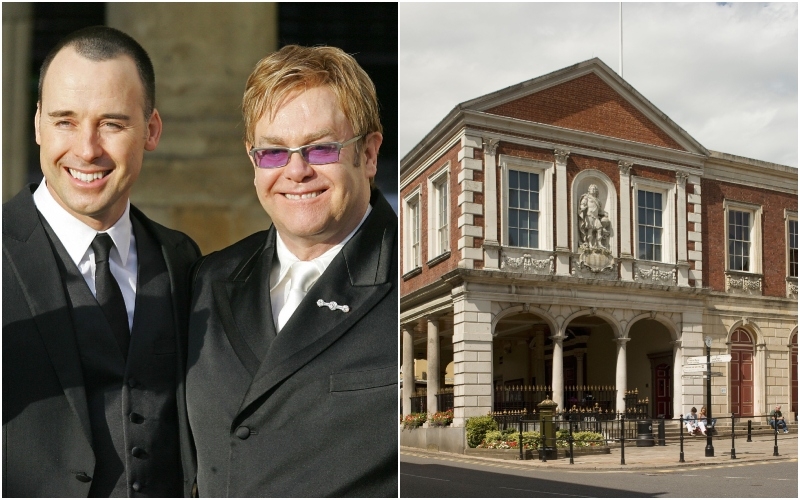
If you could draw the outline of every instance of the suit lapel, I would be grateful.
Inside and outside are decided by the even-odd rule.
[[[40,221],[30,191],[24,191],[5,206],[3,250],[15,268],[18,281],[24,292],[44,345],[68,402],[78,418],[86,438],[91,444],[92,438],[81,362],[76,340],[72,318],[64,291],[64,286],[51,244]],[[15,221],[7,225],[6,220]]]
[[[373,308],[392,288],[389,272],[393,256],[392,252],[396,229],[396,219],[387,202],[378,194],[371,214],[311,289],[271,345],[266,357],[259,368],[240,408],[240,412],[278,383],[311,361],[349,330],[353,325]],[[317,306],[320,300],[349,306],[348,312]]]
[[[274,256],[275,230],[273,227],[267,234],[266,241],[244,260],[231,275],[229,280],[212,283],[215,304],[226,335],[237,357],[251,375],[255,375],[272,341],[276,336],[269,293],[269,276]]]

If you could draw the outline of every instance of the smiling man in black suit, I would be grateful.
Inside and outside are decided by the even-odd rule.
[[[374,85],[353,58],[337,48],[288,46],[260,61],[248,80],[244,96],[245,146],[254,168],[257,196],[274,223],[268,231],[257,233],[202,260],[197,267],[190,324],[187,408],[197,451],[199,495],[203,496],[397,496],[397,322],[398,318],[397,217],[380,192],[372,186],[383,136]]]
[[[155,82],[152,64],[145,50],[126,34],[108,27],[93,27],[70,34],[47,56],[41,70],[35,128],[44,180],[37,186],[32,184],[3,206],[3,495],[14,497],[96,496],[117,497],[139,496],[174,497],[188,495],[195,481],[183,390],[189,298],[188,271],[200,254],[195,243],[185,235],[152,222],[128,202],[131,189],[141,170],[144,152],[157,148],[163,125],[155,107]]]

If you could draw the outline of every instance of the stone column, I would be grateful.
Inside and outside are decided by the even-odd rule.
[[[562,334],[549,337],[553,340],[552,378],[552,385],[553,391],[552,400],[556,402],[561,410],[564,410],[564,384],[563,361],[563,341],[566,337]]]
[[[620,179],[620,240],[621,246],[620,265],[620,272],[621,280],[626,281],[633,281],[633,264],[631,220],[631,194],[630,171],[633,164],[631,162],[619,161]]]
[[[678,286],[688,286],[689,272],[689,264],[687,258],[687,211],[686,188],[686,181],[689,175],[680,171],[676,173],[677,185],[677,250]]]
[[[427,404],[428,414],[439,412],[437,396],[440,390],[440,350],[439,327],[439,319],[438,315],[427,316],[427,366],[428,370],[427,389]]]
[[[767,347],[765,343],[755,344],[754,375],[753,385],[754,389],[754,412],[756,415],[769,413],[772,409],[768,400],[767,402],[768,391],[766,382],[767,380]]]
[[[556,253],[556,275],[570,275],[570,251],[568,237],[568,221],[570,216],[568,208],[567,193],[567,177],[566,170],[569,151],[560,149],[554,150],[556,183],[556,243],[555,247]]]
[[[670,342],[673,348],[673,367],[672,374],[673,378],[671,382],[672,384],[672,404],[673,418],[676,418],[683,413],[682,409],[684,406],[682,385],[682,373],[681,366],[683,365],[682,358],[682,340],[676,340]]]
[[[240,107],[246,80],[257,62],[278,47],[277,3],[152,3],[147,5],[111,2],[107,4],[107,24],[128,33],[143,45],[152,59],[156,77],[156,105],[165,126],[157,150],[145,154],[144,166],[131,195],[132,201],[154,220],[187,233],[197,242],[204,254],[217,250],[269,226],[270,220],[258,201],[253,184],[254,170],[245,151]]]
[[[497,172],[496,151],[499,144],[499,139],[488,137],[483,137],[484,169],[484,233],[485,237],[484,244],[484,269],[499,269],[499,249],[498,224],[499,218],[497,204],[498,197],[497,188]]]
[[[402,345],[402,353],[403,389],[402,393],[403,417],[411,413],[411,398],[415,389],[414,364],[413,327],[413,323],[406,325],[402,325],[403,338]]]
[[[630,338],[618,338],[614,339],[617,345],[616,378],[616,385],[617,397],[616,399],[617,411],[624,412],[625,410],[625,393],[627,390],[627,370],[626,349],[626,345]]]
[[[29,96],[30,84],[29,79],[29,71],[32,30],[32,14],[33,8],[30,3],[4,3],[2,7],[3,30],[2,35],[3,110],[2,179],[2,201],[7,201],[23,188],[27,180],[28,156],[28,138],[33,131],[32,121],[36,109],[30,109]]]
[[[492,318],[490,301],[472,299],[466,294],[465,287],[461,285],[453,289],[454,319],[453,347],[454,357],[454,427],[464,427],[467,417],[487,415],[492,409],[492,356],[493,338],[491,330]]]

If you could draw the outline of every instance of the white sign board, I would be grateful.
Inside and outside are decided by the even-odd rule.
[[[702,372],[706,370],[706,368],[705,364],[700,365],[700,364],[696,365],[686,365],[682,367],[684,373]]]
[[[732,358],[730,354],[726,354],[722,355],[714,355],[710,356],[711,363],[719,363],[730,362]],[[696,356],[687,358],[686,362],[689,364],[705,364],[707,361],[707,356]]]
[[[694,378],[700,378],[707,379],[709,378],[708,373],[709,372],[702,372],[698,373],[692,373],[684,374],[683,377]],[[712,372],[710,376],[715,377],[722,376],[722,372]]]

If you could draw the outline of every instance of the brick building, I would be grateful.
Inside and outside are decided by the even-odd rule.
[[[437,394],[452,385],[456,425],[514,402],[500,398],[506,387],[544,388],[561,407],[595,403],[610,409],[625,410],[624,393],[635,389],[651,415],[675,416],[706,403],[706,381],[687,366],[689,357],[705,355],[704,338],[711,337],[711,354],[731,354],[731,362],[713,365],[723,375],[712,378],[712,410],[714,414],[760,415],[778,403],[797,414],[797,169],[708,150],[598,59],[593,59],[463,103],[455,107],[401,162],[401,322],[404,414],[410,412],[415,379],[426,378],[428,412],[437,410]]]

